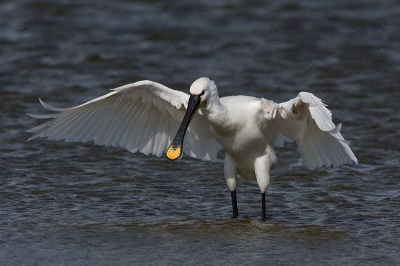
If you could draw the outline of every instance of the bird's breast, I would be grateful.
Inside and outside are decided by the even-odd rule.
[[[218,115],[214,113],[208,116],[212,129],[211,131],[214,137],[226,151],[233,155],[241,156],[245,156],[265,150],[266,142],[262,130],[262,116],[259,111],[260,110],[258,102],[249,102],[244,104],[226,105]]]

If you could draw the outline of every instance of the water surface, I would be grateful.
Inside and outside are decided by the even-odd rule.
[[[308,1],[302,4],[295,1],[205,1],[195,4],[191,1],[180,0],[170,4],[154,1],[85,1],[75,4],[65,1],[18,0],[1,2],[0,7],[0,100],[1,116],[0,139],[0,261],[2,265],[67,265],[198,264],[371,265],[394,265],[400,263],[400,203],[399,146],[400,120],[398,103],[400,99],[400,4],[396,1]],[[221,96],[243,94],[267,98],[277,102],[289,100],[303,90],[311,92],[325,101],[333,112],[334,122],[343,124],[342,132],[359,160],[359,165],[310,171],[305,168],[293,144],[277,150],[278,155],[293,166],[289,171],[274,171],[267,197],[267,221],[261,221],[261,199],[257,183],[238,180],[239,219],[232,219],[230,195],[223,178],[223,161],[203,162],[186,157],[173,163],[164,158],[130,153],[122,149],[95,146],[91,143],[67,143],[42,140],[26,141],[30,135],[25,131],[39,123],[24,114],[44,112],[38,101],[39,97],[56,106],[70,107],[107,93],[109,89],[144,79],[150,79],[187,92],[192,81],[202,76],[208,76],[216,82]]]

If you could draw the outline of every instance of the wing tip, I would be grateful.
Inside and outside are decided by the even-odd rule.
[[[40,98],[39,97],[39,101],[42,106],[47,109],[51,111],[60,112],[65,110],[65,108],[58,108],[46,103],[47,102],[45,102]]]

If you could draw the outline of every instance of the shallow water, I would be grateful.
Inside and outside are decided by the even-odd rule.
[[[47,1],[22,0],[0,2],[0,86],[1,90],[0,165],[0,264],[5,265],[33,265],[223,264],[392,265],[400,263],[400,204],[399,144],[400,122],[398,103],[400,99],[400,4],[396,1],[337,1],[333,4],[321,1],[277,1],[271,3],[240,1],[203,1],[198,4],[182,0],[170,4],[155,2],[101,1],[72,4],[68,1]],[[24,112],[41,113],[38,97],[55,106],[70,107],[106,93],[111,88],[144,79],[150,79],[187,92],[192,81],[206,75],[216,82],[221,96],[243,94],[264,97],[279,102],[293,98],[302,90],[311,92],[324,100],[333,112],[334,122],[343,124],[342,134],[350,143],[360,165],[337,168],[305,169],[293,144],[277,150],[278,155],[294,167],[288,171],[274,171],[267,197],[267,221],[262,222],[259,190],[255,182],[239,180],[238,190],[239,219],[231,219],[230,195],[224,183],[222,157],[217,162],[202,162],[187,157],[172,163],[163,158],[130,153],[122,149],[42,140],[25,141],[30,135],[24,131],[40,123],[26,116]]]

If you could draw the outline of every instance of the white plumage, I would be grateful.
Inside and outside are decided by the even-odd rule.
[[[265,194],[270,182],[269,170],[274,168],[277,162],[273,147],[283,145],[285,141],[295,141],[307,168],[312,169],[323,166],[337,166],[347,163],[357,163],[357,159],[340,133],[341,125],[335,126],[332,121],[331,113],[319,98],[310,93],[302,92],[292,100],[279,104],[268,100],[245,96],[235,96],[219,98],[215,83],[207,78],[200,78],[193,83],[190,89],[191,95],[172,89],[152,81],[141,81],[120,87],[105,95],[73,108],[55,108],[40,100],[42,106],[56,113],[43,115],[27,114],[34,118],[51,120],[30,130],[35,134],[29,140],[39,137],[46,137],[53,140],[78,141],[86,142],[92,140],[98,145],[120,146],[133,153],[139,151],[143,153],[161,156],[167,151],[166,156],[173,161],[181,156],[182,151],[192,157],[204,160],[214,160],[219,149],[224,148],[226,152],[224,169],[226,182],[231,191],[234,217],[238,215],[236,200],[236,177],[238,173],[242,178],[257,180],[263,196],[263,218],[265,218]]]
[[[119,146],[124,148],[133,153],[138,151],[147,154],[153,154],[157,156],[162,156],[173,138],[186,111],[189,95],[180,91],[173,90],[156,82],[148,81],[141,81],[120,87],[107,94],[73,108],[55,108],[40,100],[41,104],[47,109],[58,113],[45,115],[27,114],[33,118],[42,119],[53,118],[53,119],[28,131],[36,134],[27,140],[39,137],[46,137],[50,140],[64,140],[68,142],[86,142],[93,140],[96,145]],[[209,124],[202,116],[196,116],[189,127],[186,135],[184,152],[193,157],[208,160],[215,159],[220,146],[211,136]]]

